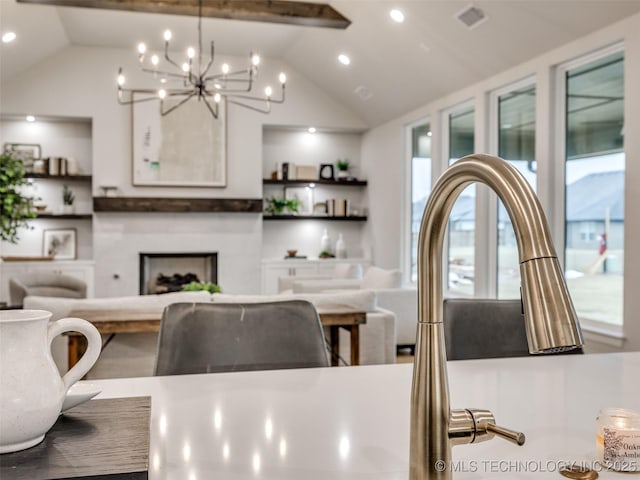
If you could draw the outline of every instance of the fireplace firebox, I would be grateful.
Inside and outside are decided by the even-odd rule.
[[[139,294],[152,294],[167,293],[181,290],[187,284],[194,281],[218,283],[217,260],[218,252],[197,252],[193,253],[139,253]]]

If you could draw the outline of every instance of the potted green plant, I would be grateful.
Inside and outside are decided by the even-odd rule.
[[[299,208],[299,200],[295,199],[286,199],[271,197],[266,199],[266,205],[265,212],[271,215],[282,215],[286,213],[293,214],[297,213]]]
[[[338,171],[337,177],[340,179],[342,178],[342,179],[346,178],[350,176],[350,167],[351,165],[349,159],[345,158],[346,159],[337,159],[336,163],[336,167]]]
[[[74,214],[74,206],[75,196],[70,188],[65,184],[63,187],[63,214]]]
[[[199,291],[203,290],[213,294],[222,292],[221,288],[218,284],[211,282],[194,282],[187,284],[183,287],[183,291]]]
[[[24,166],[21,160],[17,159],[8,152],[0,154],[0,239],[15,244],[19,240],[18,233],[20,228],[29,228],[28,220],[36,217],[33,205],[34,199],[24,194],[23,187],[28,183],[24,177]]]

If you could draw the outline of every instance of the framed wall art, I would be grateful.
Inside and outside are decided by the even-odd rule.
[[[203,103],[195,99],[191,99],[163,117],[160,112],[160,102],[151,101],[132,104],[133,126],[132,138],[133,146],[133,184],[139,186],[214,187],[226,187],[226,105],[224,101],[219,104],[218,119],[214,118]],[[172,97],[164,100],[165,110],[182,101],[184,97]],[[132,98],[146,98],[148,94],[134,93]]]
[[[77,258],[77,232],[75,228],[69,228],[67,229],[47,229],[43,230],[43,256],[48,257],[52,257],[58,260],[72,260]]]
[[[4,143],[3,148],[3,152],[12,154],[15,157],[21,160],[25,163],[33,163],[33,160],[37,160],[41,158],[41,146],[38,144],[7,143]]]

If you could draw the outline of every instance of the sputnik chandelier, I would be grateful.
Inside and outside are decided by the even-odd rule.
[[[198,14],[198,51],[191,47],[187,49],[187,59],[181,66],[168,55],[172,34],[170,30],[164,31],[164,58],[170,71],[159,69],[160,59],[157,54],[150,55],[150,66],[145,63],[148,47],[143,43],[138,44],[138,55],[139,65],[142,71],[151,74],[160,81],[162,87],[156,90],[150,89],[129,89],[124,87],[126,80],[122,68],[119,68],[117,80],[118,88],[118,102],[123,105],[159,99],[161,116],[165,116],[193,98],[202,101],[213,117],[218,118],[220,102],[224,99],[228,103],[238,105],[262,113],[270,113],[272,103],[283,103],[285,99],[285,91],[286,77],[284,73],[279,73],[279,81],[281,85],[281,96],[277,99],[273,97],[273,90],[269,85],[264,89],[264,96],[255,96],[250,94],[257,76],[260,58],[257,54],[249,53],[249,67],[234,72],[228,64],[222,64],[220,73],[209,73],[214,61],[214,42],[210,41],[210,50],[206,65],[203,61],[202,34],[202,0],[200,0]],[[166,105],[164,101],[173,97],[177,100]],[[148,96],[134,98],[134,93]]]

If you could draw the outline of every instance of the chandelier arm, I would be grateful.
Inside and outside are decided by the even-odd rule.
[[[251,69],[246,69],[224,74],[218,74],[210,75],[203,78],[206,81],[218,80],[223,78],[228,81],[247,81],[247,82],[251,81]],[[249,78],[241,79],[233,79],[232,77],[238,75],[249,75]]]
[[[214,41],[210,41],[210,55],[209,60],[203,72],[202,71],[200,77],[204,77],[206,75],[213,63],[214,59],[214,51],[215,53],[214,45]],[[202,79],[205,80],[204,78]]]
[[[186,75],[171,72],[167,72],[162,70],[152,69],[141,67],[141,70],[146,73],[159,74],[157,75],[175,77],[177,78],[184,79]]]
[[[191,93],[175,105],[170,108],[167,110],[163,110],[164,102],[165,101],[161,101],[161,115],[164,116],[170,113],[185,103],[192,98],[195,94],[195,92],[191,92]],[[170,93],[169,96],[179,95],[179,93]]]
[[[134,100],[132,95],[133,91],[125,89],[119,89],[118,91],[117,100],[120,105],[130,105],[136,103],[140,103],[159,99],[155,91],[137,90],[135,92],[154,94],[153,96],[137,99]],[[127,93],[131,96],[129,100],[124,100],[122,97],[122,93]]]
[[[169,41],[165,41],[164,57],[166,61],[175,66],[178,70],[182,70],[182,67],[180,66],[169,57],[168,49],[169,43]]]
[[[241,106],[260,113],[264,113],[265,114],[270,113],[271,109],[270,107],[272,102],[268,102],[268,108],[264,109],[233,100],[234,99],[227,99],[227,102],[230,103]]]
[[[274,99],[271,97],[257,97],[246,95],[224,95],[230,98],[234,98],[255,101],[259,102],[272,103],[276,103],[280,104],[284,102],[285,98],[285,89],[283,84],[282,89],[282,95],[280,99]]]
[[[218,103],[216,103],[215,110],[212,107],[206,96],[202,96],[203,101],[207,108],[216,120],[218,117]]]

